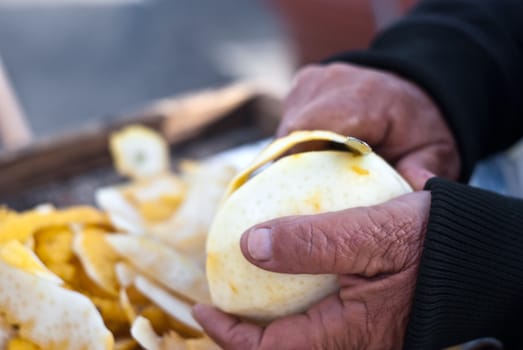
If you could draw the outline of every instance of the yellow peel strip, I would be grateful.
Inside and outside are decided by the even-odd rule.
[[[345,145],[349,150],[362,155],[372,152],[371,146],[362,141],[353,137],[347,137],[330,131],[318,130],[313,131],[296,131],[285,137],[276,140],[266,147],[248,168],[243,171],[232,180],[227,189],[226,196],[229,196],[248,180],[249,176],[264,165],[277,158],[293,147],[301,143],[313,141],[327,141],[339,143]]]

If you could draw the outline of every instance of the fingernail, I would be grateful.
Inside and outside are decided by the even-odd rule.
[[[427,170],[423,169],[419,171],[418,176],[420,182],[420,186],[423,187],[424,187],[426,183],[430,178],[435,177],[435,174]]]
[[[435,174],[425,169],[422,169],[420,172],[420,176],[426,179],[428,179],[436,176]]]
[[[436,175],[428,170],[423,168],[413,167],[404,169],[404,173],[408,178],[410,183],[414,188],[416,190],[421,190],[429,179],[436,176]]]
[[[272,259],[272,236],[271,229],[267,228],[258,228],[260,229],[255,229],[249,232],[248,236],[247,247],[249,253],[252,258],[259,261],[264,261]]]

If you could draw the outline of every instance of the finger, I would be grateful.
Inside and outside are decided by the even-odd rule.
[[[305,314],[293,315],[276,320],[264,328],[249,322],[241,321],[210,306],[198,305],[194,307],[193,316],[198,320],[209,336],[225,349],[237,350],[268,350],[277,349],[284,350],[318,348],[315,344],[331,341],[339,344],[343,342],[347,332],[344,325],[343,305],[338,295],[332,295],[319,303]]]
[[[362,114],[358,111],[354,111],[354,106],[355,102],[351,104],[347,102],[335,104],[326,102],[323,100],[312,102],[301,108],[286,113],[276,132],[277,137],[281,137],[298,130],[329,130],[341,134],[358,138],[364,140],[373,146],[379,145],[385,138],[389,122],[387,119],[374,117]]]
[[[284,103],[283,117],[277,131],[277,136],[281,137],[293,131],[300,130],[330,130],[342,134],[359,138],[364,140],[373,146],[378,145],[383,141],[391,127],[389,118],[384,116],[383,111],[390,109],[390,100],[388,91],[383,91],[381,79],[377,78],[375,73],[362,73],[361,69],[344,64],[333,64],[325,68],[307,69],[303,71]]]
[[[420,165],[420,164],[415,163],[413,164],[405,164],[401,167],[397,169],[398,171],[411,186],[413,190],[417,191],[422,190],[425,186],[426,182],[430,179],[436,176],[435,174]]]
[[[236,349],[240,350],[258,349],[262,333],[262,328],[253,324],[241,322],[236,318],[226,314],[211,306],[198,304],[193,307],[193,315],[204,329],[206,333],[224,349]]]
[[[356,208],[316,215],[285,217],[257,225],[245,232],[241,239],[241,248],[244,255],[250,262],[264,269],[276,272],[320,274],[328,273],[341,274],[361,274],[368,277],[398,271],[411,261],[413,251],[420,248],[419,238],[427,219],[430,197],[427,192],[419,192],[402,196],[377,206]]]
[[[435,176],[440,176],[455,180],[458,178],[460,171],[460,164],[459,155],[451,145],[441,144],[434,144],[420,149],[415,152],[410,153],[406,156],[396,163],[396,168],[401,175],[410,183],[414,190],[421,190],[424,188],[426,181]]]

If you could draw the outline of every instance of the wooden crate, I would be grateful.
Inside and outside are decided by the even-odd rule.
[[[0,154],[0,203],[18,210],[27,209],[42,203],[51,203],[57,206],[63,206],[75,204],[93,204],[93,192],[99,187],[124,181],[114,172],[108,149],[108,138],[111,132],[130,124],[140,124],[148,126],[160,132],[170,144],[174,169],[178,160],[184,158],[201,158],[232,147],[258,140],[273,133],[278,121],[280,110],[280,104],[278,100],[247,85],[240,84],[214,90],[210,90],[171,99],[157,101],[144,111],[111,124],[91,127],[52,139],[38,141],[23,149]]]

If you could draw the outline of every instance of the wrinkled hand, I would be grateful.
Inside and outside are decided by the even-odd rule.
[[[454,139],[438,109],[428,96],[416,85],[393,74],[354,66],[347,64],[332,64],[325,66],[311,66],[303,69],[298,73],[293,87],[285,102],[283,118],[278,131],[278,136],[282,136],[292,131],[299,130],[324,129],[359,138],[368,142],[376,152],[393,164],[415,189],[422,189],[427,179],[435,175],[455,179],[460,175],[460,159]]]
[[[242,321],[209,306],[197,305],[192,312],[208,334],[225,349],[245,350],[336,349],[401,349],[410,310],[428,217],[430,197],[429,192],[414,192],[376,206],[356,208],[316,215],[288,217],[274,220],[255,226],[242,235],[241,246],[244,256],[252,263],[264,269],[281,273],[338,274],[340,290],[312,307],[304,313],[279,319],[265,327]]]

